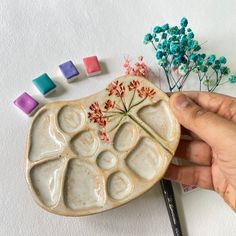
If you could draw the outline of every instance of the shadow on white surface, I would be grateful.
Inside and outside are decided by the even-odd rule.
[[[53,81],[56,85],[56,91],[48,95],[47,98],[50,98],[48,99],[52,98],[59,97],[66,93],[67,89],[66,91],[65,85],[64,87],[63,84],[57,80],[59,80],[62,78],[56,77],[55,76]]]
[[[88,225],[91,225],[91,227],[96,227],[97,230],[106,234],[107,235],[134,235],[134,231],[138,235],[153,235],[153,229],[156,228],[155,235],[160,235],[163,231],[158,227],[157,222],[162,221],[166,226],[169,225],[169,228],[166,229],[166,232],[171,233],[171,227],[168,223],[168,219],[167,214],[158,214],[163,212],[163,208],[165,208],[160,189],[160,185],[155,185],[152,189],[140,197],[129,203],[115,209],[104,212],[103,213],[85,217],[78,220],[83,221]],[[143,219],[145,218],[149,218],[149,224],[144,224]],[[139,232],[136,231],[139,227]],[[150,227],[152,224],[152,230]],[[142,226],[140,229],[140,224]]]
[[[35,214],[35,220],[43,226],[43,228],[37,227],[35,230],[35,235],[39,235],[36,232],[40,232],[40,235],[51,235],[47,228],[44,227],[49,223],[52,230],[54,224],[60,225],[60,231],[56,235],[65,235],[65,231],[71,235],[76,235],[74,230],[73,232],[69,229],[63,228],[63,224],[65,226],[73,225],[73,229],[77,228],[75,232],[84,232],[78,235],[92,236],[97,235],[110,236],[143,235],[154,236],[159,235],[163,236],[172,235],[172,231],[159,184],[156,184],[153,188],[143,195],[123,206],[101,213],[93,215],[81,217],[67,217],[59,216],[49,213],[44,210],[39,208],[36,204],[32,202]],[[27,217],[34,217],[33,215]],[[148,223],[145,221],[148,220]]]
[[[104,63],[106,62],[102,60],[100,61],[101,71],[102,71],[101,75],[104,75],[109,74],[109,71],[106,63]]]
[[[79,72],[79,75],[78,80],[73,81],[72,83],[74,83],[78,82],[82,80],[85,80],[87,77],[85,70],[82,64],[77,64],[75,65]]]

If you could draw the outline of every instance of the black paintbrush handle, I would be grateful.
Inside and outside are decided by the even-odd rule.
[[[161,185],[161,187],[164,197],[170,220],[174,236],[181,236],[183,235],[181,229],[181,227],[177,210],[174,193],[171,181],[165,180],[164,179],[160,181]]]

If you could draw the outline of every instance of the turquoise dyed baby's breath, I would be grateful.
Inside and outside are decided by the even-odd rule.
[[[200,52],[201,48],[201,44],[195,39],[195,35],[191,28],[187,28],[188,24],[188,19],[184,17],[180,20],[180,26],[170,26],[168,23],[161,26],[154,26],[152,34],[150,32],[144,36],[144,44],[148,44],[151,43],[156,51],[156,58],[159,64],[164,70],[170,91],[177,90],[181,90],[188,77],[193,73],[196,73],[198,77],[200,85],[199,89],[201,90],[201,84],[205,85],[207,90],[211,92],[215,90],[216,87],[229,81],[231,83],[235,83],[235,76],[231,75],[230,77],[226,78],[230,73],[230,69],[226,66],[227,60],[224,56],[217,58],[215,54],[212,54],[208,56],[204,53]],[[178,74],[174,74],[177,70]]]

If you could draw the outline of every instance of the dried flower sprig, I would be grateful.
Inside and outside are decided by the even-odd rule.
[[[142,128],[147,134],[151,136],[165,149],[169,152],[168,148],[163,145],[160,141],[155,138],[151,132],[146,128],[132,115],[130,111],[135,107],[142,103],[147,99],[152,100],[156,94],[155,90],[149,87],[141,86],[140,81],[134,79],[127,84],[123,82],[115,81],[110,84],[109,85],[106,90],[110,98],[105,101],[104,105],[100,105],[98,102],[94,102],[94,103],[90,105],[88,115],[89,120],[99,126],[98,134],[101,140],[105,143],[109,143],[110,141],[109,133],[118,128],[124,118],[124,117],[128,117],[134,122]],[[113,118],[117,119],[117,120],[114,126],[109,130],[107,130],[107,125]],[[125,98],[131,98],[127,104]],[[126,93],[131,93],[131,96],[124,96],[128,94]],[[122,106],[118,106],[121,101]],[[116,102],[112,99],[115,98]]]
[[[143,78],[149,79],[150,70],[149,70],[148,66],[144,63],[143,58],[142,56],[139,56],[136,63],[132,67],[131,62],[129,58],[125,58],[125,62],[124,62],[123,66],[125,69],[125,74],[127,75],[131,75],[145,77]]]
[[[146,34],[144,38],[144,44],[151,43],[156,52],[156,56],[159,65],[163,68],[167,81],[169,87],[169,91],[182,90],[187,79],[191,73],[195,73],[199,80],[199,90],[202,90],[202,84],[206,87],[207,91],[212,92],[219,86],[227,82],[236,83],[236,75],[230,75],[230,69],[226,65],[227,59],[223,56],[218,58],[213,54],[209,56],[200,52],[201,46],[198,41],[194,38],[195,36],[191,28],[187,28],[188,24],[188,20],[185,17],[180,20],[180,26],[175,26],[171,27],[167,24],[160,26],[155,26],[152,33]]]

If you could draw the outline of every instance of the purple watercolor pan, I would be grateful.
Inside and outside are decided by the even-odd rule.
[[[26,114],[30,116],[31,115],[33,114],[38,107],[39,103],[32,97],[29,94],[25,92],[19,96],[14,102],[15,105]]]
[[[68,61],[60,65],[59,66],[59,67],[62,73],[67,81],[68,82],[74,81],[74,80],[78,78],[79,74],[78,70],[77,69],[73,63],[72,61]]]

